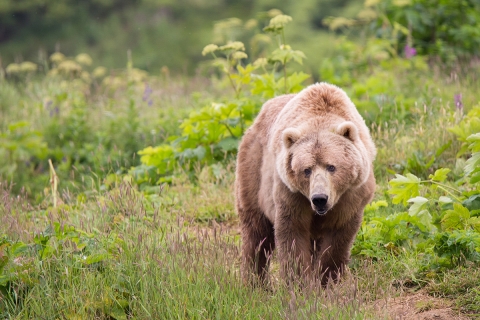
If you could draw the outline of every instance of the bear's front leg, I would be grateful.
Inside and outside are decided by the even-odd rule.
[[[330,279],[337,281],[345,269],[350,260],[350,251],[361,223],[361,215],[360,220],[355,218],[348,222],[341,228],[333,230],[326,230],[322,235],[322,240],[320,245],[316,249],[314,260],[314,268],[320,273],[322,285],[326,285]]]
[[[241,216],[240,217],[242,229],[242,258],[242,270],[244,281],[247,283],[254,283],[266,284],[268,281],[267,274],[271,253],[275,246],[273,226],[260,210],[248,212],[241,211]]]
[[[310,227],[312,216],[310,213],[307,214],[304,209],[304,203],[298,200],[298,196],[288,193],[280,197],[276,197],[275,204],[276,213],[275,218],[275,240],[280,268],[281,276],[283,279],[292,280],[297,276],[305,276],[311,273],[312,269],[312,258],[310,248],[311,244],[310,237]]]

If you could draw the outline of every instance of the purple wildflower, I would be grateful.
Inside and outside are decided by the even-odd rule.
[[[409,59],[415,56],[417,53],[416,49],[407,44],[404,48],[404,52],[405,58]]]
[[[150,97],[150,96],[153,91],[151,87],[150,87],[148,83],[145,84],[145,89],[143,93],[142,99],[143,101],[147,101]]]
[[[148,83],[145,84],[145,89],[143,93],[142,100],[147,102],[150,107],[153,103],[151,97],[150,97],[153,91],[151,87],[150,87]]]
[[[60,107],[56,106],[52,109],[53,108],[49,108],[49,115],[50,117],[57,116],[58,116],[59,112],[59,108]]]
[[[454,96],[454,100],[456,109],[460,111],[463,110],[462,94],[460,92],[459,94],[455,94]]]

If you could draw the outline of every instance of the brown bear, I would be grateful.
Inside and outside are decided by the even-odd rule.
[[[336,86],[325,83],[316,83],[297,94],[283,95],[267,101],[263,106],[253,125],[247,130],[240,144],[237,160],[235,188],[236,208],[241,222],[243,264],[242,272],[246,280],[252,280],[251,275],[257,275],[261,281],[265,281],[271,253],[276,246],[282,278],[288,277],[290,270],[295,270],[294,274],[313,275],[320,278],[324,285],[330,277],[336,280],[349,260],[351,247],[361,224],[364,208],[373,197],[376,184],[373,172],[373,166],[376,150],[365,122],[345,92]]]

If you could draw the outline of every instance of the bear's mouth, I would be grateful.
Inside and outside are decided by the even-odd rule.
[[[316,214],[321,215],[321,216],[326,214],[328,210],[329,209],[326,209],[322,210],[315,210]]]

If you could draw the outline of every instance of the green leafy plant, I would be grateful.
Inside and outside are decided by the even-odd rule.
[[[32,130],[29,123],[25,121],[20,121],[9,125],[6,131],[0,133],[0,179],[10,180],[11,181],[15,180],[16,184],[14,187],[18,192],[26,181],[30,180],[32,175],[41,170],[42,163],[46,158],[48,154],[48,149],[42,133],[36,130]]]
[[[461,156],[465,154],[468,150],[469,143],[467,140],[470,136],[476,133],[480,132],[480,106],[476,105],[463,117],[459,123],[452,127],[447,129],[456,135],[457,139],[461,142],[461,146],[459,152],[458,150],[457,156]]]
[[[84,268],[88,268],[93,272],[101,269],[103,264],[113,258],[124,244],[122,240],[114,233],[105,237],[92,234],[69,225],[63,225],[55,221],[42,232],[35,235],[31,243],[25,243],[21,241],[13,241],[4,236],[0,240],[0,306],[4,303],[18,305],[22,303],[25,295],[31,287],[40,281],[38,277],[38,270],[58,259],[67,264],[72,270]]]
[[[472,155],[465,164],[465,176],[469,180],[465,180],[461,190],[446,181],[451,169],[445,168],[438,169],[426,180],[422,180],[412,174],[398,175],[389,182],[391,188],[388,192],[393,196],[392,203],[397,204],[403,204],[412,203],[407,214],[411,217],[418,221],[403,220],[415,225],[419,222],[426,227],[422,236],[425,241],[425,247],[431,247],[438,258],[428,258],[430,267],[453,267],[468,260],[478,261],[480,249],[479,245],[480,235],[480,211],[477,207],[476,203],[480,190],[478,175],[478,154],[480,147],[478,134],[473,134],[466,139],[469,143],[468,148]]]
[[[378,0],[365,1],[364,7],[358,14],[356,19],[347,19],[343,17],[329,17],[323,21],[333,30],[358,28],[358,26],[367,27],[363,30],[381,39],[388,39],[395,52],[403,52],[406,56],[418,53],[426,55],[439,56],[443,59],[450,62],[461,57],[474,56],[480,47],[480,34],[478,26],[480,5],[476,0],[454,1],[430,0],[407,0],[403,1],[393,0],[382,1]]]
[[[469,177],[471,184],[476,184],[480,182],[480,133],[470,135],[467,139],[467,142],[470,143],[468,147],[472,153],[471,157],[467,160],[464,171],[466,176]]]

